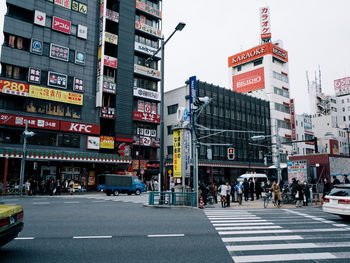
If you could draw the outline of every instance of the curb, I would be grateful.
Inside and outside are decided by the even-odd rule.
[[[148,205],[144,204],[143,206],[149,208],[158,208],[163,209],[161,208],[166,209],[189,209],[200,210],[199,208],[186,206],[176,206],[160,205]]]

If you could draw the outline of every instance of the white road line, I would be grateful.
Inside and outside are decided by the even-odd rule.
[[[273,225],[269,226],[248,226],[244,227],[240,226],[236,227],[218,227],[214,228],[218,231],[221,230],[240,230],[257,229],[279,229],[283,228],[280,226]]]
[[[247,220],[262,219],[259,217],[208,217],[209,220],[240,220],[244,219]]]
[[[79,201],[67,201],[63,203],[69,204],[73,204],[80,203]]]
[[[112,238],[112,236],[73,236],[73,239],[105,239]]]
[[[337,257],[331,253],[304,253],[298,254],[300,253],[296,253],[292,254],[280,254],[268,255],[246,256],[235,256],[231,258],[237,263],[250,262],[265,262],[272,261],[279,262],[277,261],[298,260],[303,260],[332,259],[336,259]]]
[[[230,242],[238,242],[265,241],[272,241],[291,240],[303,240],[304,238],[300,236],[296,235],[288,235],[284,236],[263,236],[245,237],[236,237],[222,238],[222,241],[227,243]]]
[[[19,201],[19,199],[3,199],[0,201],[8,202],[12,202]]]
[[[275,244],[253,245],[248,245],[230,246],[226,246],[227,250],[230,251],[247,251],[266,250],[272,250],[293,249],[298,249],[319,248],[340,247],[348,247],[350,246],[350,242],[328,242],[330,243],[324,242],[326,243],[305,243],[279,244]]]
[[[33,237],[16,237],[15,240],[32,240],[35,238]]]
[[[262,219],[260,220],[212,220],[209,222],[214,223],[233,223],[248,222],[267,222],[267,220]]]
[[[333,226],[342,227],[349,227],[349,225],[345,224],[332,224]]]
[[[34,202],[31,204],[36,205],[49,204],[51,203],[49,202]]]
[[[183,237],[186,235],[182,234],[160,234],[156,235],[148,235],[146,236],[152,238],[155,237]]]
[[[215,227],[216,226],[239,226],[256,225],[274,225],[274,223],[270,222],[263,222],[259,223],[225,223],[221,224],[219,223],[211,224]]]
[[[105,200],[95,200],[91,202],[95,203],[98,203],[105,202]]]
[[[340,231],[344,231],[344,229],[338,228],[322,228],[320,229],[292,229],[294,230],[281,229],[273,230],[273,233],[289,233],[308,232],[329,232]],[[230,231],[218,232],[219,235],[236,235],[255,234],[270,234],[271,232],[271,230],[255,230],[253,231]]]

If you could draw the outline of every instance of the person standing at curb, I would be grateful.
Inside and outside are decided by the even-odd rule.
[[[227,207],[230,207],[230,200],[231,190],[231,186],[229,182],[227,182],[226,185],[227,187],[226,200]]]
[[[234,188],[235,191],[237,196],[237,200],[240,206],[241,204],[242,206],[242,197],[244,189],[243,185],[239,182],[238,182],[236,186]]]
[[[304,199],[303,194],[303,188],[300,181],[299,180],[297,181],[296,192],[295,199],[297,200],[296,203],[296,208],[301,208],[302,206],[301,204]]]
[[[277,180],[274,180],[272,185],[271,188],[267,189],[273,192],[273,201],[278,203],[277,204],[278,208],[280,208],[280,203],[282,199],[280,188],[276,181]]]
[[[249,184],[246,178],[245,178],[243,183],[244,193],[244,200],[247,201],[248,201],[249,197]]]
[[[226,201],[227,187],[223,182],[222,184],[219,188],[220,194],[220,199],[222,207],[223,208],[225,207],[226,203]]]
[[[310,190],[309,186],[305,180],[303,187],[303,204],[304,206],[308,206],[308,204],[310,196]]]
[[[249,185],[251,197],[251,201],[254,201],[254,197],[255,187],[254,181],[251,177],[250,179],[250,183]]]

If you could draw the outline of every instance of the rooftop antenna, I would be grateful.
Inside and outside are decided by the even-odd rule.
[[[308,92],[310,93],[310,84],[309,80],[308,71],[306,71],[306,75],[307,83]]]
[[[322,92],[322,90],[321,81],[322,83],[321,78],[321,74],[320,65],[318,65],[319,69],[319,90],[321,94]]]

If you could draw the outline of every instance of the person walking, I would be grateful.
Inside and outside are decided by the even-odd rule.
[[[338,180],[336,176],[333,176],[333,186],[340,184],[339,178]]]
[[[261,188],[261,184],[258,180],[257,178],[255,181],[255,187],[256,199],[259,200],[262,190]]]
[[[348,179],[347,174],[344,174],[343,178],[344,176],[344,184],[350,184],[350,180]]]
[[[331,183],[330,183],[328,178],[325,178],[324,181],[323,195],[323,199],[331,190]]]
[[[239,181],[235,187],[234,186],[235,193],[236,191],[237,200],[240,206],[241,204],[242,206],[242,197],[244,190],[244,188],[243,183],[242,185]]]
[[[231,186],[229,182],[226,183],[227,188],[226,197],[226,206],[229,207],[230,207],[230,200],[231,190]]]
[[[249,184],[246,178],[245,178],[243,182],[244,196],[244,200],[247,201],[248,201],[249,197]]]
[[[220,195],[220,199],[222,207],[223,208],[225,207],[226,203],[226,201],[227,187],[224,183],[219,187]]]
[[[303,204],[304,206],[308,206],[308,204],[310,196],[310,188],[306,181],[305,180],[303,187],[303,202],[304,200]]]
[[[59,179],[57,179],[56,184],[56,195],[61,195],[61,183]]]
[[[297,209],[299,207],[301,208],[302,207],[301,203],[302,203],[304,199],[303,194],[303,186],[302,186],[300,181],[298,179],[297,183],[296,190],[295,200],[296,198],[296,205]]]
[[[255,186],[254,182],[252,178],[250,178],[249,188],[251,196],[251,201],[254,201],[254,198]]]
[[[30,194],[30,190],[31,184],[29,179],[27,179],[27,181],[25,183],[25,194],[29,196]]]
[[[267,190],[272,191],[273,195],[273,200],[276,204],[277,201],[277,203],[278,208],[280,208],[280,204],[282,199],[280,188],[281,187],[277,184],[276,180],[274,180],[272,185],[269,189],[268,187]]]
[[[53,179],[51,178],[49,181],[49,192],[51,197],[55,192],[56,187],[55,189],[55,183]]]
[[[218,194],[218,188],[216,184],[215,183],[213,189],[214,195],[214,199],[216,205],[218,202],[217,198]]]
[[[74,181],[72,180],[70,180],[69,185],[69,191],[71,195],[73,195],[74,189]]]

